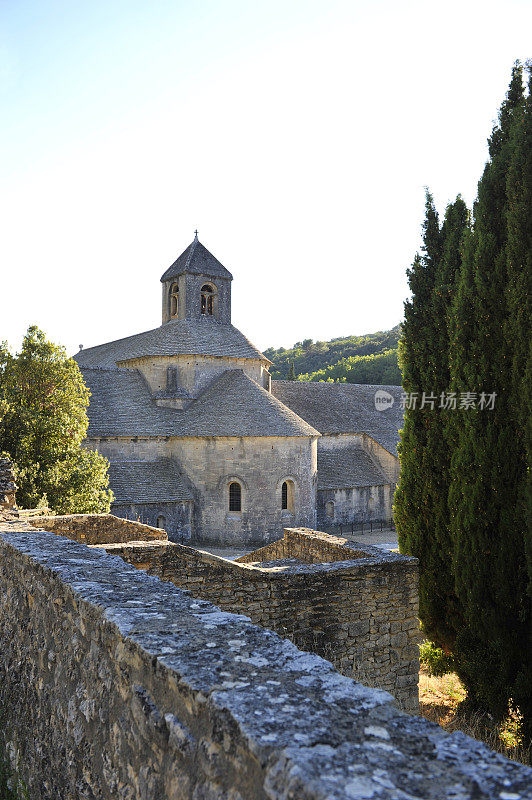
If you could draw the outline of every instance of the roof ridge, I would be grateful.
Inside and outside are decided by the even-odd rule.
[[[348,389],[352,387],[359,388],[363,387],[369,390],[390,388],[395,389],[402,389],[403,388],[401,384],[375,384],[340,382],[314,381],[301,381],[297,380],[293,381],[286,379],[282,379],[272,378],[272,383],[277,384],[281,383],[286,384],[291,384],[299,386],[324,386],[342,388]]]
[[[194,252],[199,241],[197,237],[197,232],[193,241],[189,247],[190,248],[183,271],[186,272],[191,263]]]

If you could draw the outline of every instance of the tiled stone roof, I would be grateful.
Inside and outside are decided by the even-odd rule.
[[[186,272],[196,274],[216,277],[220,277],[232,280],[232,274],[198,241],[197,236],[194,240],[177,259],[165,272],[161,278],[161,282],[166,281]]]
[[[109,471],[110,481],[110,486],[115,496],[115,502],[172,502],[180,500],[193,500],[193,494],[187,479],[180,472],[175,461],[168,459],[159,459],[155,461],[137,461],[127,460],[111,462]]]
[[[262,388],[240,370],[227,370],[188,410],[187,428],[192,436],[319,436],[318,432],[266,390]],[[209,433],[201,433],[206,430],[213,431]]]
[[[318,436],[317,431],[274,397],[239,370],[227,370],[186,410],[158,407],[154,402],[140,373],[135,370],[82,368],[83,377],[91,392],[88,437],[116,436],[241,437],[296,436]]]
[[[399,405],[402,391],[401,386],[326,383],[322,382],[272,381],[272,393],[283,403],[323,434],[348,433],[366,433],[396,457],[399,437],[398,432],[403,424],[403,412]],[[394,406],[383,411],[376,410],[374,399],[376,390],[384,390],[394,397]]]
[[[186,319],[170,321],[155,329],[79,351],[74,357],[80,367],[97,367],[114,368],[117,363],[145,356],[160,356],[193,355],[251,359],[267,361],[265,357],[243,334],[230,324],[221,324],[212,318],[206,316],[197,320]]]
[[[318,449],[318,489],[337,489],[355,487],[376,486],[390,483],[379,467],[374,463],[369,455],[361,447],[354,445],[348,447],[332,450],[324,450]]]

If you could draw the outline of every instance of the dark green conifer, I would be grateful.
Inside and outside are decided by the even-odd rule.
[[[532,463],[532,332],[531,328],[532,312],[532,61],[528,66],[528,94],[522,116],[515,128],[511,162],[507,182],[508,211],[507,216],[508,231],[507,254],[507,289],[508,317],[505,336],[511,362],[511,400],[515,437],[512,455],[516,462],[518,473],[516,489],[516,537],[522,537],[527,566],[528,594],[528,604],[525,608],[525,616],[529,621],[529,638],[524,643],[523,652],[530,655],[528,660],[524,659],[518,681],[518,695],[532,697],[532,614],[530,606],[532,599],[532,471],[530,467]],[[529,719],[529,727],[532,734],[532,720]]]
[[[294,363],[292,360],[289,365],[289,369],[287,379],[291,381],[297,380],[296,379],[296,377]]]
[[[517,63],[513,70],[511,84],[489,143],[489,159],[478,187],[478,197],[474,207],[474,230],[467,238],[458,289],[452,311],[452,329],[450,353],[451,383],[459,398],[466,392],[475,393],[476,407],[457,409],[449,418],[448,443],[453,452],[449,498],[450,523],[453,540],[453,573],[462,616],[453,649],[459,673],[467,686],[469,702],[503,716],[510,696],[530,720],[531,697],[524,692],[524,650],[529,637],[530,618],[526,600],[526,564],[524,551],[523,522],[519,512],[518,489],[522,467],[520,460],[515,458],[516,428],[511,389],[512,373],[511,343],[506,339],[510,309],[508,290],[508,212],[507,184],[515,146],[515,131],[523,112],[522,68]],[[484,394],[496,396],[493,410]],[[486,407],[479,407],[482,397]]]
[[[444,436],[448,411],[445,406],[449,380],[449,304],[454,291],[459,264],[461,242],[468,219],[467,207],[460,197],[446,209],[444,224],[440,227],[432,196],[427,192],[422,257],[417,256],[408,275],[413,298],[405,304],[405,319],[400,349],[403,372],[403,387],[408,398],[400,447],[401,477],[395,500],[395,516],[401,550],[420,558],[420,614],[426,633],[441,645],[448,645],[453,638],[453,620],[457,613],[451,568],[451,549],[447,502],[449,479],[450,454]]]

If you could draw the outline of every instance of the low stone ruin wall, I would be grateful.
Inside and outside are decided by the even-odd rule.
[[[163,540],[167,540],[167,534],[163,530],[108,514],[76,514],[72,515],[40,517],[31,523],[36,527],[89,545],[116,542]]]
[[[368,556],[368,550],[362,545],[358,548],[344,538],[305,528],[285,528],[283,538],[236,559],[236,563],[245,563],[260,562],[281,559],[295,558],[307,563],[317,563],[341,561]]]
[[[351,545],[344,539],[304,529],[287,529],[283,539],[232,562],[192,548],[168,543],[138,543],[106,545],[107,551],[119,555],[129,563],[189,591],[196,597],[208,600],[227,611],[246,614],[255,622],[290,639],[299,647],[327,658],[343,674],[392,692],[404,709],[413,711],[418,708],[419,636],[417,580],[417,560],[364,545]]]
[[[532,796],[532,770],[508,761],[463,734],[445,734],[438,726],[399,711],[388,693],[364,687],[337,673],[329,663],[239,616],[229,614],[96,548],[24,526],[0,528],[0,692],[3,735],[29,789],[30,800],[77,800],[96,797],[102,800],[364,800],[468,798],[499,800]]]

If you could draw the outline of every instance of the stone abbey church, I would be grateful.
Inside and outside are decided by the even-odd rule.
[[[268,360],[231,322],[231,273],[196,238],[162,276],[162,324],[158,328],[80,351],[75,357],[91,392],[87,446],[99,451],[110,460],[110,486],[114,494],[113,513],[164,528],[171,539],[226,543],[265,542],[279,538],[283,527],[325,527],[341,523],[390,519],[393,490],[398,477],[397,440],[402,418],[399,387],[384,387],[396,400],[386,411],[376,411],[374,399],[376,386],[271,380]]]

